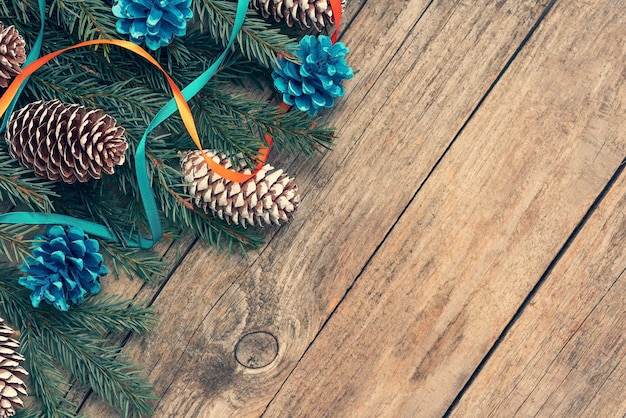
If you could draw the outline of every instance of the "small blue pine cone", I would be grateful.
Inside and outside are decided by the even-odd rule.
[[[296,64],[283,58],[279,59],[278,64],[274,66],[272,77],[276,88],[283,96],[284,103],[288,105],[294,105],[300,110],[306,112],[311,116],[315,115],[320,109],[334,107],[334,98],[343,96],[345,91],[342,85],[342,80],[352,78],[354,74],[352,69],[347,64],[344,57],[350,50],[342,43],[338,42],[333,45],[331,39],[324,35],[317,36],[307,35],[301,39],[296,54],[301,60],[301,64]]]
[[[48,228],[45,235],[35,237],[43,241],[38,247],[34,248],[32,257],[28,257],[20,267],[28,276],[19,278],[19,283],[32,291],[30,298],[33,306],[37,308],[42,300],[62,311],[69,310],[68,301],[74,304],[82,303],[86,294],[97,294],[100,289],[100,277],[105,275],[109,272],[103,264],[103,258],[99,252],[99,244],[97,240],[91,239],[79,227],[63,226],[55,225]]]
[[[118,19],[116,26],[117,31],[121,34],[130,34],[130,40],[136,44],[140,44],[145,41],[146,45],[152,50],[169,45],[174,36],[183,36],[186,32],[187,20],[192,17],[191,0],[116,0],[112,7],[112,12]]]

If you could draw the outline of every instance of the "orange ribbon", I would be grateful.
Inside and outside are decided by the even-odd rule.
[[[332,44],[336,43],[339,32],[340,23],[342,14],[342,9],[341,0],[329,0],[330,6],[333,13],[334,18],[335,22],[335,30],[331,38]]]

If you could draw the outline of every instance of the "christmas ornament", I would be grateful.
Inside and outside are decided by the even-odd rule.
[[[344,56],[350,51],[341,41],[333,44],[328,36],[322,35],[316,38],[310,34],[301,39],[299,48],[295,53],[301,59],[301,64],[297,64],[282,57],[274,67],[272,75],[276,89],[282,94],[284,103],[288,105],[294,105],[300,110],[306,112],[312,116],[322,109],[334,106],[334,98],[343,96],[345,91],[342,85],[342,80],[353,78],[353,71],[346,63]]]
[[[25,358],[17,352],[19,346],[19,342],[12,338],[14,330],[4,323],[4,319],[0,318],[0,418],[10,417],[16,414],[15,408],[22,408],[24,405],[19,395],[27,396],[26,387],[22,379],[29,374],[21,365]]]
[[[87,108],[77,104],[67,104],[56,100],[47,102],[39,101],[30,104],[12,114],[7,126],[5,136],[11,154],[21,165],[34,170],[36,175],[55,181],[61,180],[67,183],[85,182],[92,178],[99,179],[103,173],[114,174],[114,165],[122,165],[125,161],[125,152],[128,146],[124,135],[124,129],[116,125],[116,121],[101,110]]]
[[[13,25],[5,28],[2,22],[0,22],[0,88],[6,88],[13,77],[21,72],[21,66],[25,61],[26,57],[25,50],[25,42],[23,38],[17,31]]]
[[[230,223],[241,224],[245,228],[246,224],[262,226],[266,224],[280,224],[288,221],[296,210],[300,199],[297,188],[292,178],[284,174],[282,169],[275,170],[271,165],[266,164],[250,179],[242,183],[232,182],[221,177],[210,169],[199,150],[186,153],[183,157],[181,163],[187,193],[192,196],[196,205],[206,212],[211,211],[213,215]],[[225,155],[206,150],[204,152],[214,161],[227,168],[232,168],[231,161]],[[244,173],[250,173],[249,169],[244,169]]]
[[[332,8],[327,0],[252,0],[251,4],[253,8],[260,11],[264,18],[273,17],[276,22],[284,21],[291,28],[296,21],[303,30],[313,27],[320,33],[324,28],[335,24]],[[345,5],[345,0],[342,0],[342,10]]]
[[[152,50],[169,45],[174,36],[183,36],[186,32],[187,20],[192,17],[191,0],[116,0],[112,7],[112,12],[118,19],[116,26],[117,31],[122,34],[129,34],[132,42],[139,44],[145,41],[146,45]]]
[[[32,257],[27,257],[26,261],[19,268],[29,275],[18,280],[20,284],[33,291],[30,296],[32,305],[37,308],[43,300],[61,311],[67,311],[69,307],[68,301],[74,304],[82,303],[86,294],[97,294],[100,289],[100,277],[106,275],[108,271],[103,263],[103,258],[99,252],[99,244],[97,240],[91,239],[78,227],[63,226],[55,225],[48,228],[45,235],[35,237],[44,241],[38,247],[34,248]]]

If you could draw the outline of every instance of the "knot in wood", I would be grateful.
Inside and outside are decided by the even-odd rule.
[[[272,363],[278,354],[278,341],[276,337],[269,332],[261,331],[256,331],[245,335],[238,341],[235,347],[235,358],[241,365],[247,368],[256,369],[264,367]]]

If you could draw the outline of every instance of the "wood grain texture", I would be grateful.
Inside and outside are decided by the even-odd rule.
[[[392,417],[439,416],[443,414],[541,276],[621,162],[626,152],[625,85],[623,29],[626,25],[625,16],[610,0],[595,2],[558,2],[482,105],[415,198],[265,412],[265,417],[294,416],[379,416]]]
[[[299,212],[290,226],[280,229],[268,245],[248,258],[229,257],[196,245],[165,286],[154,303],[162,322],[151,336],[132,338],[124,349],[148,371],[160,397],[156,416],[259,416],[284,381],[430,171],[548,3],[544,1],[479,2],[471,5],[450,1],[434,2],[424,14],[428,1],[395,1],[383,2],[367,1],[342,38],[351,48],[349,62],[361,72],[346,85],[348,92],[331,115],[340,135],[335,149],[321,160],[303,160],[293,167],[304,196]],[[271,364],[257,369],[245,368],[235,360],[234,350],[241,338],[259,330],[276,336],[279,354]],[[111,414],[91,398],[82,411],[94,416]]]
[[[626,415],[626,398],[624,394],[626,363],[626,310],[623,303],[626,289],[626,176],[624,172],[619,178],[536,293],[460,400],[450,416],[563,416],[616,417]]]

